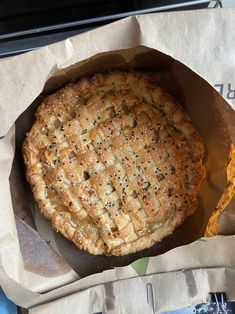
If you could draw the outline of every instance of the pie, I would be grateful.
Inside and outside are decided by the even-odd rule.
[[[184,111],[170,95],[154,82],[154,73],[127,71],[111,71],[104,73],[98,73],[89,77],[83,77],[74,83],[70,83],[45,99],[36,112],[36,119],[23,144],[23,154],[26,167],[27,179],[31,184],[34,197],[39,206],[41,214],[52,221],[53,227],[80,248],[94,255],[100,254],[121,256],[148,248],[173,232],[190,215],[198,208],[197,195],[205,173],[202,163],[204,148],[201,138]]]

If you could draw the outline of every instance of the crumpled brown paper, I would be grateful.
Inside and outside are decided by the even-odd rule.
[[[178,309],[182,309],[188,307],[188,299],[192,299],[195,304],[205,303],[209,301],[208,295],[213,291],[226,290],[226,285],[233,285],[235,278],[235,271],[231,269],[227,270],[223,268],[215,268],[211,269],[197,269],[180,271],[168,273],[160,273],[143,277],[139,277],[106,283],[103,285],[99,285],[63,298],[50,303],[39,306],[30,310],[29,314],[47,314],[45,313],[56,314],[61,313],[62,308],[64,314],[70,314],[76,308],[76,314],[104,313],[108,313],[112,314],[121,313],[151,314],[164,313],[169,310],[169,304],[171,304],[171,308],[175,307],[174,299],[177,298],[178,302]],[[208,313],[206,305],[205,310],[201,309],[201,313]],[[174,289],[177,285],[181,289]],[[218,278],[221,280],[214,280]],[[222,280],[223,284],[219,281]],[[226,310],[224,313],[228,313]]]
[[[116,271],[109,271],[78,280],[78,276],[59,255],[45,256],[47,270],[53,265],[55,258],[65,271],[58,272],[58,276],[52,275],[29,266],[31,260],[27,260],[28,270],[26,266],[27,242],[22,240],[22,229],[29,233],[31,228],[25,229],[28,225],[37,229],[42,237],[51,242],[52,246],[78,271],[80,264],[75,265],[77,258],[73,258],[73,253],[80,257],[83,252],[75,251],[67,241],[54,234],[48,224],[33,208],[35,204],[27,193],[27,189],[19,190],[26,184],[21,178],[23,170],[16,166],[20,164],[20,145],[25,132],[33,120],[33,112],[44,95],[68,81],[85,74],[113,67],[117,68],[130,65],[135,68],[169,72],[170,76],[162,82],[176,98],[180,100],[195,125],[203,137],[206,147],[205,163],[208,175],[202,186],[199,202],[199,210],[181,227],[171,236],[148,252],[144,251],[138,255],[128,257],[122,261],[114,261],[113,266],[124,265],[142,256],[159,254],[174,247],[194,241],[204,234],[207,222],[220,197],[226,186],[226,167],[230,145],[233,137],[230,125],[234,112],[222,98],[206,82],[180,63],[184,63],[218,89],[225,98],[233,105],[232,88],[229,80],[233,80],[235,63],[231,56],[233,35],[227,31],[235,24],[235,10],[213,10],[146,15],[128,18],[101,28],[40,49],[26,54],[6,59],[1,61],[0,74],[0,114],[1,118],[0,135],[5,137],[0,140],[0,160],[1,178],[0,201],[4,210],[1,211],[0,228],[1,283],[6,293],[18,303],[24,306],[31,306],[102,282],[109,275],[114,280],[121,278]],[[19,234],[17,235],[13,209],[13,204],[15,212],[20,219],[24,218],[27,224],[18,228]],[[15,159],[11,174],[12,190],[11,195],[8,182],[14,155],[14,138],[16,134]],[[119,273],[131,277],[131,270],[120,268]],[[31,107],[17,120],[15,133],[13,123],[32,102]],[[27,203],[32,210],[33,220],[27,215]],[[203,256],[197,256],[200,267],[204,266]],[[46,248],[46,242],[38,237],[39,242],[45,242],[40,247]],[[22,194],[27,198],[28,202],[22,202]],[[226,265],[226,249],[222,256]],[[91,265],[91,257],[87,257],[87,265]],[[180,262],[175,254],[176,267]],[[106,268],[113,267],[109,260]],[[73,281],[76,283],[60,287]],[[230,89],[225,93],[225,85]],[[223,242],[223,238],[214,238]],[[224,111],[230,113],[225,116]],[[92,262],[97,265],[97,260]],[[191,263],[190,268],[195,267]],[[192,302],[189,296],[188,302]],[[56,290],[46,293],[55,288]],[[232,260],[231,265],[235,265]]]

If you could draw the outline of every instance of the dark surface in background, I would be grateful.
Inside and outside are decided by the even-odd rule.
[[[26,51],[56,42],[112,21],[131,15],[161,11],[185,9],[198,9],[208,7],[209,0],[182,0],[178,1],[174,0],[142,0],[122,1],[108,0],[104,1],[100,0],[52,0],[48,1],[12,0],[0,0],[0,57],[11,55]]]
[[[161,8],[167,5],[176,5],[180,1],[172,0],[141,0],[124,1],[108,0],[104,1],[100,0],[63,0],[37,1],[23,0],[19,1],[15,0],[0,0],[0,19],[1,17],[0,30],[0,34],[8,34],[12,32],[17,32],[23,30],[53,25],[75,21],[79,21],[113,15],[125,13],[134,11],[150,9],[156,7]],[[180,2],[186,4],[189,0],[181,0]],[[194,0],[195,4],[198,1]]]

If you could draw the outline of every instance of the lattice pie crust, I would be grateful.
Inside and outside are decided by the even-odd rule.
[[[112,71],[114,72],[96,74],[90,77],[83,77],[74,83],[70,83],[60,90],[45,99],[36,112],[36,120],[23,144],[23,152],[27,173],[27,179],[31,184],[34,197],[38,203],[42,214],[52,221],[53,227],[78,246],[91,254],[122,255],[139,251],[151,246],[173,232],[176,227],[183,223],[184,219],[197,209],[197,196],[204,173],[202,159],[204,150],[202,140],[185,113],[165,90],[154,83],[154,74],[148,73]]]

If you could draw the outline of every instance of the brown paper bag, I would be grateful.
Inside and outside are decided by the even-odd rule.
[[[1,283],[7,294],[19,304],[27,307],[110,280],[134,276],[129,267],[99,273],[103,270],[126,265],[144,256],[154,256],[196,240],[203,236],[210,216],[227,186],[226,169],[230,147],[234,138],[233,128],[230,126],[234,118],[234,112],[220,95],[203,79],[181,62],[196,67],[195,59],[184,52],[190,39],[193,46],[201,34],[197,28],[185,41],[185,47],[177,47],[175,37],[182,35],[182,28],[177,35],[171,33],[171,27],[167,28],[166,23],[169,14],[162,14],[129,18],[50,46],[22,55],[3,60],[1,64],[0,87],[0,113],[2,120],[0,131],[3,138],[0,141],[0,167],[2,175],[1,181],[0,200],[4,210],[0,223],[1,247]],[[113,68],[133,68],[139,70],[150,70],[156,72],[156,78],[183,106],[203,138],[206,147],[205,162],[207,176],[202,185],[199,197],[199,210],[170,236],[148,250],[122,257],[91,256],[77,248],[51,229],[49,222],[40,216],[25,179],[20,147],[26,132],[32,124],[35,110],[45,95],[60,87],[65,83],[78,77]],[[192,19],[206,18],[213,22],[221,20],[221,15],[209,13],[190,13]],[[177,13],[171,16],[173,25],[185,17],[185,25],[190,29],[190,16]],[[225,265],[235,265],[234,256],[228,257],[223,255]],[[168,42],[161,35],[161,28],[168,32]],[[176,270],[181,267],[176,253]],[[166,52],[178,58],[173,58],[162,52]],[[208,79],[206,71],[200,74]],[[234,227],[227,221],[226,226]],[[229,17],[224,13],[224,21]],[[199,266],[204,266],[202,258]],[[198,65],[197,73],[202,68]],[[233,16],[228,14],[232,22]],[[16,119],[16,126],[12,126]],[[171,42],[172,46],[166,47]],[[8,181],[10,175],[10,187]]]

